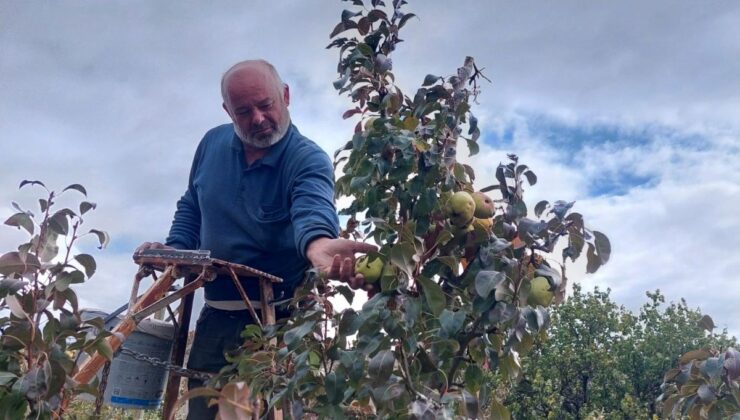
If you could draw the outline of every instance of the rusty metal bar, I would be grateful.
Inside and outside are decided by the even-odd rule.
[[[234,268],[229,267],[229,271],[231,276],[232,281],[234,282],[235,286],[239,292],[242,299],[245,303],[252,317],[260,328],[261,330],[263,327],[261,320],[257,315],[255,310],[249,298],[243,288],[240,282],[238,277],[233,269]],[[262,303],[262,310],[263,315],[265,310],[264,303]]]
[[[201,274],[192,282],[177,291],[154,302],[148,306],[133,314],[132,317],[137,324],[147,317],[155,312],[176,301],[181,299],[184,296],[193,292],[200,287],[206,280],[206,270],[203,270]]]
[[[194,296],[194,293],[190,293],[183,297],[182,302],[177,310],[179,317],[179,324],[171,354],[171,361],[174,365],[183,366],[187,344]],[[162,419],[169,419],[176,407],[176,403],[179,395],[181,377],[170,371],[167,382],[166,388],[165,388]],[[196,281],[195,276],[187,276],[184,281],[184,288]]]

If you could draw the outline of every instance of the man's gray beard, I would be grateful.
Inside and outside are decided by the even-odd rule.
[[[266,137],[259,139],[252,136],[247,136],[237,124],[233,124],[235,133],[241,140],[246,145],[260,149],[265,149],[275,144],[281,140],[287,132],[290,125],[290,120],[288,120],[278,131],[268,137]]]

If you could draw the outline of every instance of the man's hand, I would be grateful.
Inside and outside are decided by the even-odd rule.
[[[158,242],[146,242],[135,249],[134,254],[136,254],[145,250],[150,249],[156,249],[171,250],[176,249]]]
[[[347,283],[353,288],[358,288],[362,286],[364,282],[362,275],[355,276],[354,269],[355,260],[354,253],[366,253],[374,251],[378,249],[375,245],[344,239],[334,239],[323,237],[313,240],[307,247],[306,254],[312,265],[320,271],[326,273],[330,279],[337,279]]]

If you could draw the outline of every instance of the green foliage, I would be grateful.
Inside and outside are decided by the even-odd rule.
[[[680,357],[677,367],[666,372],[661,388],[663,392],[658,399],[663,417],[677,419],[687,416],[691,419],[740,419],[740,352],[733,346],[726,347],[726,343],[708,343],[714,346],[695,349],[687,352]],[[705,315],[698,324],[710,332],[714,327],[712,319]]]
[[[109,242],[107,233],[93,229],[86,233],[80,232],[84,214],[95,208],[95,204],[85,201],[79,202],[79,213],[67,208],[54,211],[57,194],[38,181],[23,181],[19,186],[38,185],[48,193],[39,200],[40,216],[13,203],[17,212],[6,220],[4,224],[25,230],[29,234],[30,240],[18,246],[17,250],[0,255],[0,377],[0,418],[50,418],[61,414],[61,403],[65,396],[91,390],[75,386],[71,381],[77,356],[82,352],[110,354],[110,350],[104,340],[102,319],[84,321],[80,318],[77,296],[71,287],[90,278],[97,268],[94,258],[88,254],[72,255],[73,246],[81,236],[92,235],[98,239],[101,249]],[[87,191],[80,184],[72,184],[61,192],[76,191],[86,197]]]
[[[506,402],[515,418],[583,418],[590,415],[614,418],[650,419],[659,412],[655,399],[660,395],[663,373],[673,365],[678,357],[692,348],[705,347],[726,347],[734,342],[726,333],[706,335],[697,325],[703,318],[700,311],[689,309],[685,301],[665,305],[661,292],[647,293],[649,300],[636,315],[614,303],[608,293],[597,289],[591,293],[583,293],[579,286],[575,284],[573,296],[552,311],[552,326],[547,337],[536,344],[533,351],[523,359],[524,380],[510,386],[497,376],[491,381],[507,394]]]
[[[590,272],[609,261],[610,245],[605,235],[587,229],[580,214],[571,212],[572,201],[540,202],[532,216],[523,198],[524,189],[535,184],[538,177],[512,153],[493,175],[498,184],[481,189],[497,194],[491,228],[449,223],[448,199],[458,191],[474,192],[475,170],[457,161],[458,145],[465,143],[471,154],[477,153],[481,131],[471,109],[484,76],[469,56],[451,77],[428,75],[411,98],[397,86],[390,57],[400,42],[400,31],[414,14],[403,12],[404,0],[394,0],[390,8],[381,0],[353,1],[355,11],[345,10],[331,35],[329,47],[339,49],[338,80],[333,84],[340,94],[347,94],[354,104],[343,117],[361,116],[351,139],[333,156],[340,175],[336,183],[336,197],[351,196],[352,202],[340,213],[351,216],[346,235],[370,237],[380,248],[369,256],[389,267],[360,310],[335,311],[331,298],[341,295],[351,302],[355,293],[345,285],[335,284],[312,272],[293,300],[294,314],[285,325],[246,332],[242,352],[225,371],[221,381],[246,381],[254,395],[265,395],[270,407],[281,402],[295,419],[308,412],[323,418],[362,417],[402,417],[479,416],[484,405],[507,417],[508,412],[483,380],[484,372],[492,370],[513,381],[521,376],[520,355],[528,350],[535,338],[550,326],[549,308],[526,304],[532,278],[544,276],[560,301],[565,291],[564,267],[567,257],[574,261],[586,247]],[[561,258],[551,255],[562,237],[567,242]]]

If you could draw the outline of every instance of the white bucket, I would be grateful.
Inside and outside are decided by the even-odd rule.
[[[139,361],[126,354],[120,353],[112,360],[103,402],[114,407],[137,409],[156,409],[160,406],[168,372],[163,368],[144,361]],[[121,346],[149,357],[153,357],[163,361],[169,361],[172,346],[175,333],[175,326],[167,322],[151,319],[145,319],[140,322],[137,327]],[[88,320],[99,317],[105,320],[108,314],[102,311],[87,309],[82,309],[81,315],[83,319]],[[105,326],[107,330],[111,330],[120,322],[121,318],[117,317],[108,321]],[[93,400],[92,396],[88,394],[80,397],[87,400]],[[98,374],[99,380],[102,374],[102,370]]]

